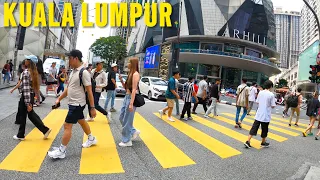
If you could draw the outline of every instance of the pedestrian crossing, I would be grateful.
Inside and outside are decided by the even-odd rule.
[[[243,122],[241,130],[234,128],[235,123],[234,119],[236,115],[228,113],[223,113],[219,116],[212,117],[208,119],[199,114],[193,116],[192,123],[181,121],[174,117],[175,122],[171,122],[167,120],[167,116],[160,117],[159,113],[154,113],[151,117],[147,119],[137,112],[135,112],[134,127],[141,131],[139,140],[144,144],[149,152],[155,159],[159,166],[165,169],[170,168],[175,168],[187,166],[192,166],[201,163],[196,157],[190,157],[188,151],[175,144],[162,130],[155,127],[155,123],[162,123],[164,128],[171,127],[191,141],[195,142],[195,145],[208,151],[212,156],[216,156],[222,160],[239,156],[246,152],[242,145],[247,139],[248,133],[255,118],[250,117],[246,117]],[[48,151],[52,145],[63,125],[68,110],[58,109],[50,112],[43,121],[52,131],[47,141],[42,139],[43,135],[35,128],[26,136],[26,140],[19,142],[0,164],[0,170],[5,170],[38,173],[42,167]],[[109,174],[126,173],[123,164],[117,143],[122,139],[117,139],[112,132],[110,124],[104,115],[98,112],[94,122],[89,122],[91,130],[98,140],[98,144],[89,148],[83,148],[80,156],[79,169],[79,174]],[[300,127],[290,127],[286,124],[287,120],[276,116],[272,116],[268,138],[276,144],[285,142],[290,138],[298,137],[303,129],[307,124],[300,123]],[[254,149],[260,151],[260,137],[258,136],[251,140],[251,144]],[[195,127],[194,123],[220,135],[217,137],[208,134]],[[222,135],[236,142],[231,144],[223,141]],[[83,142],[87,140],[87,136],[83,134]],[[258,134],[262,133],[259,129]],[[66,158],[70,155],[69,153]]]

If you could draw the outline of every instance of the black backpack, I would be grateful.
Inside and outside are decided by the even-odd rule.
[[[82,76],[83,78],[83,71],[87,69],[83,68],[82,68],[79,73],[80,86],[83,86],[84,91],[85,91],[85,87],[83,83]],[[96,82],[95,82],[94,78],[91,77],[91,81],[92,91],[94,94],[96,86]],[[100,73],[96,73],[99,74],[95,76],[97,77]]]
[[[291,107],[296,108],[298,106],[299,100],[299,96],[301,95],[297,95],[295,94],[290,96],[289,96],[287,100],[288,107]]]

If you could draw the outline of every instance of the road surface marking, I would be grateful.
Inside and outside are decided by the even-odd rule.
[[[171,168],[175,167],[186,166],[196,164],[196,163],[177,147],[160,132],[155,128],[146,120],[138,113],[136,111],[134,121],[134,127],[135,127],[141,131],[140,137],[154,156],[158,161],[163,168]]]
[[[176,119],[176,118],[171,117],[176,120],[174,121],[176,122],[170,122],[167,120],[167,116],[162,116],[162,120],[166,122],[178,130],[186,135],[217,155],[222,158],[227,158],[241,154],[241,152],[227,145],[220,141],[219,141],[212,137],[189,125]],[[160,118],[159,113],[154,113],[156,116]]]
[[[301,135],[295,132],[290,131],[285,129],[279,128],[275,126],[271,125],[269,125],[269,129],[270,129],[286,134],[292,136],[297,136]],[[255,120],[251,120],[247,118],[245,118],[243,122],[252,123],[253,125],[254,121]],[[224,113],[222,114],[230,117],[235,118],[235,115],[228,113]]]
[[[0,164],[0,169],[7,170],[11,170],[25,172],[34,172],[34,173],[38,172],[41,166],[46,155],[59,131],[65,120],[67,114],[67,110],[58,109],[56,110],[52,110],[46,117],[43,121],[44,124],[52,130],[47,140],[43,140],[43,135],[36,127],[25,137],[26,139],[25,141],[21,141]]]
[[[268,133],[268,138],[272,139],[276,141],[281,142],[286,141],[287,139],[286,137],[280,136],[276,134],[269,132]],[[228,119],[224,117],[218,116],[217,116],[213,118],[223,122],[233,125],[235,125],[235,121],[233,120]],[[249,131],[251,130],[251,126],[245,125],[247,124],[242,124],[242,129],[248,130]],[[259,134],[261,134],[261,130],[259,128],[258,133]]]
[[[89,148],[82,148],[82,152],[81,156],[79,174],[102,174],[119,173],[123,173],[125,172],[122,166],[121,162],[111,130],[109,125],[105,116],[99,112],[97,112],[97,116],[93,122],[89,122],[90,128],[94,135],[98,141],[97,145],[93,146]],[[85,142],[88,137],[84,133],[83,142]]]
[[[221,133],[239,141],[243,143],[247,141],[248,137],[249,136],[240,133],[236,131],[230,129],[218,124],[208,120],[200,117],[198,116],[192,116],[194,121],[198,122],[199,123],[217,131]],[[259,141],[253,138],[250,142],[251,142],[251,146],[257,149],[261,149]]]
[[[286,124],[288,127],[289,122],[290,121],[282,118],[274,117],[273,115],[272,120],[276,120],[281,122],[288,123]],[[309,125],[308,124],[304,124],[299,122],[299,124],[298,122],[299,126],[307,128]],[[294,126],[291,126],[293,129],[297,127]],[[295,122],[295,119],[293,119],[293,122]]]

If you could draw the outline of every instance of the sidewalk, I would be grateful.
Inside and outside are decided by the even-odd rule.
[[[10,84],[4,83],[5,84],[0,84],[0,90],[3,89],[14,87],[17,83],[17,81],[10,81]]]

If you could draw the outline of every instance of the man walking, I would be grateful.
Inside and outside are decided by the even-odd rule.
[[[247,79],[243,78],[242,80],[242,84],[238,86],[236,93],[237,94],[236,101],[236,106],[237,110],[236,113],[236,117],[235,121],[236,123],[235,128],[242,128],[241,124],[247,113],[248,106],[249,102],[248,103],[249,90],[246,83],[247,83]],[[243,113],[241,117],[240,122],[239,121],[239,117],[241,109],[242,107],[243,109]]]
[[[169,79],[168,86],[165,96],[168,104],[168,107],[164,108],[163,110],[159,110],[160,118],[162,118],[162,115],[166,113],[167,109],[168,111],[168,120],[172,122],[173,122],[176,121],[171,118],[172,112],[174,106],[175,100],[174,100],[175,98],[178,99],[180,98],[178,94],[178,92],[176,92],[176,86],[175,79],[177,79],[181,76],[180,75],[179,71],[174,71],[173,74],[173,76]]]
[[[107,93],[107,95],[104,108],[107,111],[109,101],[111,100],[111,107],[110,112],[116,112],[115,108],[114,110],[115,98],[115,89],[117,88],[116,81],[116,74],[118,70],[116,62],[111,65],[112,70],[108,73],[108,83],[106,87]]]
[[[82,55],[81,51],[77,50],[72,50],[71,52],[66,54],[69,58],[69,62],[70,66],[73,70],[70,76],[68,86],[64,92],[59,97],[56,102],[56,106],[58,106],[63,98],[68,97],[69,110],[65,121],[64,128],[64,132],[61,144],[59,148],[53,148],[54,150],[48,152],[48,156],[55,159],[60,158],[60,159],[65,158],[66,148],[71,138],[73,124],[79,123],[84,131],[88,136],[88,140],[81,146],[87,148],[97,143],[96,139],[91,133],[90,127],[86,121],[85,122],[83,111],[85,107],[86,103],[86,98],[85,91],[87,92],[90,104],[89,103],[91,116],[96,117],[96,112],[94,106],[94,100],[92,92],[90,73],[86,70],[83,70],[84,66],[82,64]],[[80,79],[79,71],[83,71],[82,79]]]
[[[107,83],[106,74],[103,70],[103,63],[104,62],[100,61],[96,63],[96,69],[93,69],[91,75],[93,82],[94,84],[95,82],[95,89],[93,89],[94,101],[96,111],[97,110],[106,116],[108,115],[108,112],[99,105],[100,95],[101,97],[102,88],[106,87]],[[93,121],[94,119],[91,114],[89,108],[89,116],[91,116],[87,119],[85,120],[89,121]],[[88,98],[87,96],[87,103],[89,103]]]
[[[275,100],[274,94],[270,91],[273,87],[273,83],[269,80],[267,80],[264,85],[264,90],[260,92],[258,96],[257,101],[259,107],[255,116],[255,120],[249,133],[248,139],[244,144],[246,148],[251,148],[250,139],[251,141],[252,136],[256,136],[260,125],[262,130],[261,135],[262,140],[261,145],[263,147],[269,147],[269,143],[266,142],[266,138],[268,133],[268,128],[271,118],[271,110],[276,106],[275,102],[274,98]]]
[[[207,94],[208,83],[207,82],[208,78],[205,75],[199,83],[199,88],[197,93],[198,103],[195,103],[193,109],[192,114],[198,114],[195,112],[198,105],[198,104],[202,104],[203,106],[204,111],[206,112],[207,110],[206,102]]]
[[[197,103],[198,101],[196,94],[194,90],[194,86],[193,81],[194,83],[194,79],[193,77],[189,77],[189,82],[187,82],[185,86],[186,88],[184,98],[184,105],[181,116],[180,115],[180,120],[186,120],[184,121],[191,120],[192,120],[191,113],[191,107],[192,97],[194,97]],[[188,118],[184,119],[184,116],[187,111]]]
[[[211,112],[213,109],[213,114],[214,116],[218,116],[217,111],[217,103],[219,103],[220,102],[219,97],[220,93],[219,86],[221,84],[221,80],[220,79],[216,79],[216,80],[215,84],[211,87],[210,91],[210,95],[211,99],[212,100],[211,105],[204,116],[206,118],[210,117],[208,116]]]
[[[12,62],[12,60],[11,58],[9,62],[10,70],[10,76],[12,82],[13,80],[13,66],[14,66]]]
[[[252,109],[254,103],[256,100],[258,91],[257,93],[257,83],[255,82],[253,82],[251,88],[250,86],[249,95],[249,106],[247,114],[248,116],[252,116],[250,114],[250,112]]]
[[[10,84],[10,69],[9,60],[7,60],[7,61],[3,68],[3,72],[2,70],[4,76],[3,80],[3,84],[4,84],[6,79],[7,79],[7,83]]]
[[[48,96],[48,91],[50,87],[54,89],[53,90],[55,93],[56,97],[58,97],[57,95],[56,86],[58,82],[56,78],[57,78],[57,72],[58,74],[56,67],[56,62],[55,63],[54,61],[49,69],[49,74],[47,78],[47,82],[46,85],[47,85],[46,89],[46,93]]]
[[[289,97],[287,102],[289,107],[291,107],[291,114],[289,122],[289,126],[291,126],[291,124],[295,111],[296,113],[296,119],[295,126],[298,126],[298,122],[300,117],[300,110],[302,102],[302,95],[301,93],[302,89],[300,88],[298,88],[296,92],[296,93],[293,94]]]

